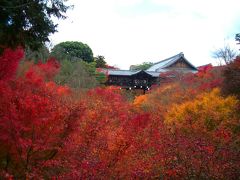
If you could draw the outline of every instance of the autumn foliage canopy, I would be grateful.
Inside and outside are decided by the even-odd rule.
[[[209,66],[195,74],[184,75],[176,81],[166,83],[147,94],[138,97],[132,102],[127,101],[118,88],[112,87],[99,87],[85,92],[65,86],[59,86],[54,81],[54,77],[59,71],[61,67],[55,59],[50,59],[44,64],[32,64],[19,74],[18,64],[23,56],[23,51],[21,48],[14,50],[6,49],[0,58],[0,179],[156,179],[237,179],[240,175],[240,128],[239,99],[235,93],[222,94],[226,81],[223,71]],[[238,72],[239,64],[237,63],[224,73],[229,77],[230,71]]]

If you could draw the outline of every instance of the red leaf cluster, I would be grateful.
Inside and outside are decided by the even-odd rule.
[[[240,56],[238,56],[235,60],[227,65],[224,71],[224,78],[223,85],[222,89],[224,94],[227,95],[234,95],[240,99],[240,65]]]
[[[8,80],[15,77],[15,76],[17,69],[18,65],[20,61],[23,57],[24,56],[24,52],[22,48],[21,49],[20,47],[15,50],[9,49],[5,49],[3,53],[0,57],[0,80]]]
[[[19,78],[1,78],[0,83],[0,176],[7,179],[226,179],[237,179],[240,175],[240,162],[239,143],[238,114],[233,114],[234,119],[230,121],[226,120],[227,115],[235,112],[228,108],[230,103],[224,103],[225,99],[219,95],[214,99],[219,105],[221,101],[224,106],[216,106],[216,110],[206,114],[214,107],[205,108],[208,96],[204,96],[203,92],[209,92],[214,87],[221,85],[221,75],[210,68],[204,69],[199,75],[189,75],[178,78],[179,82],[172,82],[155,89],[151,93],[144,96],[144,100],[136,106],[126,100],[118,87],[97,88],[90,90],[86,93],[75,91],[66,86],[59,86],[51,81],[60,68],[56,61],[51,59],[46,63],[31,66],[24,76]],[[177,114],[186,125],[185,129],[175,124],[171,127],[165,123],[166,116],[174,105],[182,108],[182,113]],[[212,128],[211,134],[194,126],[199,119]],[[1,59],[12,59],[8,63],[16,62],[19,56],[12,51],[9,55],[4,55]],[[201,99],[197,101],[194,106],[186,105],[186,102],[195,102],[199,93],[203,95]],[[197,110],[204,113],[195,117],[191,116]],[[225,120],[222,126],[212,123]],[[172,117],[171,122],[176,122],[176,117]],[[235,99],[233,106],[239,102]],[[185,131],[188,126],[191,131]],[[187,107],[194,107],[193,111]],[[14,77],[10,73],[8,77]]]

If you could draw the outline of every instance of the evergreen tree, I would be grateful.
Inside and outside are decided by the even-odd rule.
[[[66,0],[5,0],[1,0],[0,3],[0,45],[2,49],[8,47],[14,48],[20,45],[24,47],[27,46],[34,50],[35,50],[42,46],[45,42],[49,41],[48,36],[52,33],[56,32],[57,25],[51,19],[52,16],[62,19],[66,18],[65,14],[70,6],[65,5]]]

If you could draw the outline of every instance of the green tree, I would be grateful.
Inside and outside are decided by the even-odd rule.
[[[38,50],[32,51],[34,50],[32,50],[28,47],[25,48],[25,58],[23,59],[27,60],[31,60],[35,62],[36,63],[40,61],[44,63],[46,62],[49,57],[50,53],[47,47],[45,46],[40,47]]]
[[[86,66],[87,63],[80,61],[72,62],[67,60],[63,60],[62,62],[61,60],[61,68],[60,72],[55,78],[55,82],[60,85],[67,85],[71,87],[72,88],[78,88],[87,89],[95,87],[99,85],[99,84],[94,75],[95,69],[93,70]],[[90,71],[94,71],[92,75],[90,72]]]
[[[98,83],[103,84],[106,82],[107,78],[105,74],[101,72],[98,72],[96,68],[97,63],[95,62],[88,63],[84,62],[83,63],[85,66],[87,71],[89,72],[90,76],[95,77],[95,79],[96,79]]]
[[[81,42],[73,41],[67,41],[58,44],[54,46],[52,50],[51,55],[61,61],[62,60],[66,59],[72,61],[77,61],[82,60],[88,62],[94,62],[93,53],[91,49],[88,45]]]
[[[238,33],[235,35],[235,39],[237,42],[237,44],[240,44],[240,33]],[[239,48],[239,50],[240,50],[240,49]]]
[[[105,58],[104,56],[98,55],[96,58],[95,56],[96,68],[105,68],[106,67],[106,63]]]
[[[96,72],[96,62],[86,63],[88,62],[82,61],[75,61],[73,62],[68,60],[65,60],[61,61],[61,68],[60,72],[55,78],[55,82],[60,85],[67,85],[71,87],[76,89],[80,88],[85,89],[93,88],[100,85],[100,84],[104,84],[106,80],[107,79],[105,74],[100,72]]]
[[[237,43],[240,43],[240,33],[238,33],[237,35],[236,33],[235,40],[239,42]]]
[[[154,64],[155,63],[149,62],[143,62],[142,64],[134,65],[133,64],[130,68],[130,70],[146,70]]]
[[[57,24],[51,20],[52,17],[56,17],[60,19],[66,18],[65,14],[70,6],[65,5],[66,0],[0,0],[0,44],[1,48],[11,47],[14,48],[20,45],[24,47],[27,46],[31,49],[35,50],[42,46],[45,42],[49,41],[48,35],[57,31]]]

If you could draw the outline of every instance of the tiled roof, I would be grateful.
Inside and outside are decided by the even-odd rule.
[[[132,70],[122,70],[106,69],[102,69],[101,71],[109,75],[115,75],[126,76],[130,76],[138,73],[142,71],[140,70],[134,70],[136,71]],[[154,77],[159,77],[160,72],[150,71],[143,71],[146,73]]]
[[[109,75],[119,75],[126,76],[130,76],[139,72],[140,72],[140,70],[136,71],[125,70],[121,70],[107,69],[103,69],[101,70]]]
[[[195,70],[196,70],[198,69],[194,66],[185,58],[183,53],[182,52],[176,55],[166,59],[158,62],[154,64],[154,65],[147,69],[147,71],[154,71],[161,72],[162,70],[163,69],[168,67],[173,64],[181,58],[182,58]]]
[[[177,61],[182,58],[183,59],[192,67],[192,69],[180,68],[174,69],[176,70],[186,72],[184,73],[190,72],[195,73],[197,72],[197,68],[194,66],[185,58],[183,53],[179,53],[179,54],[158,62],[152,65],[151,67],[144,71],[146,73],[152,76],[153,77],[159,77],[160,73],[163,73],[168,71],[170,70],[166,68],[173,64]],[[109,69],[101,69],[102,72],[107,74],[109,75],[130,76],[138,73],[142,71],[143,70],[127,70]]]
[[[144,71],[154,77],[159,77],[160,73],[161,72],[149,71]]]

